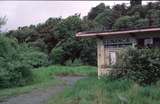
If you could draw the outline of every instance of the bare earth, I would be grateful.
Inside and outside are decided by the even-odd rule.
[[[31,92],[23,94],[18,96],[12,97],[8,99],[3,102],[0,102],[0,104],[45,104],[51,96],[52,97],[53,97],[57,95],[57,93],[59,93],[64,90],[64,89],[66,86],[67,84],[67,86],[71,86],[75,84],[76,81],[83,78],[84,77],[72,76],[68,76],[64,77],[56,77],[59,79],[66,82],[66,85],[64,85],[63,84],[47,88],[48,89],[34,90]]]

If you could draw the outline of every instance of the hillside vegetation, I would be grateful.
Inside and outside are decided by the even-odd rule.
[[[91,65],[96,66],[96,60],[97,56],[96,49],[96,40],[92,39],[79,39],[75,37],[75,34],[80,31],[105,31],[131,29],[139,28],[158,27],[160,26],[160,2],[153,3],[149,3],[146,5],[139,5],[142,3],[135,2],[136,5],[127,6],[124,4],[119,4],[112,6],[114,7],[107,6],[103,3],[101,3],[95,7],[91,8],[88,14],[81,19],[79,14],[72,15],[66,18],[55,18],[51,17],[43,23],[39,23],[38,25],[32,25],[28,26],[20,27],[15,30],[11,30],[7,32],[1,33],[0,42],[0,84],[0,88],[3,88],[19,86],[23,86],[33,82],[33,74],[32,70],[36,68],[43,67],[51,65],[66,65],[70,66],[85,65]],[[4,25],[7,21],[6,17],[2,17],[4,18],[0,18],[0,27]],[[134,4],[134,0],[132,3]]]
[[[160,2],[153,3],[149,3],[146,5],[138,5],[139,4],[139,0],[138,0],[136,5],[128,6],[125,5],[127,4],[118,4],[111,7],[102,3],[92,8],[91,9],[88,14],[82,18],[81,19],[79,14],[77,14],[73,15],[66,18],[55,18],[51,17],[43,23],[39,23],[38,25],[32,25],[28,26],[20,27],[16,30],[12,30],[4,34],[8,37],[12,38],[16,38],[19,44],[25,43],[32,47],[36,48],[40,51],[45,53],[48,56],[49,64],[60,64],[65,65],[67,61],[75,62],[73,61],[79,59],[81,63],[87,65],[96,65],[96,41],[93,39],[79,39],[75,37],[75,34],[80,31],[103,31],[120,30],[140,28],[155,27],[159,27],[160,25]],[[135,1],[133,0],[133,4]]]

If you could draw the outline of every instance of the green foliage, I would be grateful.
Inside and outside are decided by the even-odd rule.
[[[40,79],[42,79],[42,80],[49,77],[50,78],[52,78],[55,74],[55,76],[58,75],[62,76],[69,75],[67,76],[72,75],[77,76],[75,75],[82,76],[87,76],[85,75],[92,76],[96,76],[97,74],[97,72],[96,67],[88,66],[63,66],[53,65],[55,66],[43,67],[39,68],[38,72],[42,74],[43,76],[44,74],[43,78],[41,75],[41,78],[39,76],[37,80]],[[33,71],[37,72],[36,70]]]
[[[37,68],[34,70],[32,70],[33,76],[33,82],[28,85],[19,87],[9,88],[4,89],[0,89],[0,101],[2,101],[6,99],[4,98],[9,98],[9,97],[18,95],[23,93],[30,92],[36,89],[43,89],[41,88],[45,89],[49,87],[52,87],[59,84],[63,83],[63,81],[61,81],[55,78],[56,75],[95,75],[97,74],[96,69],[95,67],[87,66],[76,66],[72,67],[64,66],[51,66],[47,67],[42,67],[37,69]]]
[[[19,50],[19,47],[16,41],[5,37],[3,37],[1,35],[0,40],[0,88],[5,87],[17,86],[17,85],[19,86],[24,85],[29,82],[32,78],[32,74],[30,70],[30,66],[29,65],[24,63],[20,60],[21,58],[18,53],[19,53],[18,48]]]
[[[4,17],[0,17],[0,29],[1,27],[1,26],[5,24],[6,22],[7,21],[5,15]]]
[[[141,28],[145,28],[149,26],[149,21],[146,17],[145,19],[141,18],[140,17],[138,13],[136,15],[132,16],[126,16],[120,17],[120,18],[116,20],[115,24],[113,26],[114,29],[119,29],[117,30],[124,29],[128,29]]]
[[[48,56],[42,52],[39,51],[33,48],[26,44],[21,44],[19,45],[17,41],[13,39],[2,36],[0,38],[0,83],[0,88],[5,87],[10,87],[26,85],[28,83],[32,82],[32,75],[31,68],[35,68],[37,67],[44,66],[48,65]]]
[[[134,26],[136,28],[145,28],[149,26],[149,20],[147,19],[139,19],[135,21]]]
[[[133,27],[133,23],[131,19],[133,19],[129,16],[123,16],[125,17],[121,17],[118,19],[117,20],[114,25],[113,27],[116,29],[120,29],[131,28]]]
[[[56,31],[56,36],[55,34],[56,38],[61,39],[72,37],[74,37],[76,32],[80,31],[81,29],[81,20],[79,15],[73,15],[75,16],[70,16],[60,22],[57,26]]]
[[[99,79],[92,77],[94,78],[86,78],[79,81],[76,84],[73,88],[67,88],[64,92],[53,98],[47,103],[50,104],[147,104],[145,103],[152,104],[156,104],[160,103],[160,101],[159,97],[160,91],[159,84],[150,86],[140,86],[137,84],[131,81],[127,80],[119,80]]]
[[[35,48],[37,48],[41,51],[46,53],[48,56],[50,60],[48,61],[53,61],[54,64],[65,64],[67,60],[71,60],[72,62],[76,59],[80,59],[81,60],[83,64],[96,65],[96,47],[95,40],[84,39],[86,40],[76,38],[75,35],[77,32],[84,31],[92,31],[101,32],[105,30],[120,30],[140,28],[145,28],[154,26],[155,27],[159,27],[160,25],[160,2],[155,2],[157,3],[149,3],[146,5],[140,5],[128,6],[125,4],[119,4],[115,5],[112,7],[107,6],[103,3],[100,4],[95,7],[91,8],[91,11],[89,11],[88,15],[84,17],[81,19],[79,14],[77,14],[70,16],[66,18],[50,18],[43,23],[39,23],[38,25],[32,25],[28,26],[20,27],[16,30],[10,31],[5,34],[11,38],[15,37],[18,41],[18,43],[26,43]],[[41,57],[40,53],[44,57],[40,59],[46,59],[44,54],[38,52],[36,57]],[[42,63],[43,63],[42,60],[37,60],[37,62],[32,62],[35,64]],[[141,1],[133,0],[133,4],[136,4]],[[57,52],[53,53],[54,49],[55,51],[60,50],[62,51],[58,54]],[[36,53],[33,53],[28,56],[35,56]],[[44,64],[42,64],[41,65],[37,65],[40,66]]]
[[[89,39],[87,40],[83,40],[82,43],[83,41],[82,49],[80,54],[80,58],[84,64],[92,65],[96,66],[97,62],[97,56],[96,58],[97,54],[96,45],[97,47],[96,42],[96,40],[93,40]]]
[[[100,3],[100,4],[93,8],[91,10],[88,14],[88,19],[91,20],[95,19],[95,18],[98,14],[103,12],[105,9],[105,4],[104,3]]]
[[[146,6],[138,5],[136,5],[132,7],[129,7],[126,14],[130,16],[132,16],[136,14],[136,13],[140,13],[139,14],[141,18],[145,18],[146,16],[147,11],[149,10],[152,8],[148,8],[148,10],[146,8]]]
[[[29,48],[27,51],[24,51],[20,53],[21,59],[23,62],[28,64],[33,68],[35,68],[48,65],[49,64],[48,59],[48,57],[45,53],[37,51],[33,50],[35,51],[31,51],[31,49],[29,52]]]
[[[150,20],[150,25],[156,26],[160,26],[160,10],[149,9],[151,10],[147,11],[147,18],[151,19]]]
[[[142,4],[142,0],[130,0],[130,2],[131,6],[140,5]]]
[[[49,63],[48,59],[48,55],[43,52],[42,52],[37,49],[32,47],[25,43],[23,44],[18,45],[20,46],[19,49],[19,56],[22,58],[20,58],[22,62],[23,62],[29,65],[33,68],[35,68],[48,65]]]
[[[119,60],[117,64],[117,67],[121,69],[128,71],[127,72],[127,73],[123,75],[128,78],[134,80],[139,83],[142,84],[151,84],[157,82],[159,80],[160,80],[160,62],[160,49],[134,49],[130,48],[126,50],[119,55]]]
[[[65,63],[66,66],[79,66],[83,65],[82,61],[79,59],[75,59],[74,61],[70,60],[67,60]]]
[[[57,48],[53,48],[51,54],[53,64],[59,64],[64,63],[62,62],[64,57],[63,58],[64,53],[64,49],[63,51],[62,47],[55,47]]]
[[[95,21],[104,26],[106,30],[107,29],[111,29],[114,22],[114,21],[112,17],[112,10],[110,9],[105,9],[104,12],[100,13],[96,16]]]
[[[98,23],[97,22],[92,20],[88,20],[87,17],[84,17],[84,18],[81,25],[82,31],[90,31],[95,30],[100,27]]]

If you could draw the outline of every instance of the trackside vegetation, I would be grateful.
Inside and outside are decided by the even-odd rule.
[[[158,48],[152,48],[154,49],[146,48],[141,49],[135,48],[126,48],[128,49],[124,49],[119,52],[117,64],[112,67],[116,69],[114,70],[116,71],[112,72],[112,77],[116,79],[119,78],[125,78],[133,80],[138,83],[142,85],[148,84],[147,85],[153,84],[160,80],[160,49]]]
[[[75,86],[72,88],[68,88],[62,93],[57,96],[58,97],[51,98],[48,104],[159,104],[160,102],[159,95],[160,97],[160,83],[158,82],[157,84],[150,86],[141,86],[132,81],[128,80],[121,79],[117,80],[112,80],[107,78],[98,80],[98,79],[94,77],[90,77],[90,78],[83,79],[77,82]]]
[[[60,65],[72,66],[81,65],[89,65],[96,66],[96,55],[97,57],[96,48],[96,39],[79,39],[74,35],[78,32],[83,31],[97,32],[114,30],[115,31],[119,30],[132,29],[146,28],[151,27],[160,27],[160,2],[153,3],[149,3],[145,5],[141,5],[141,3],[136,3],[131,2],[131,6],[127,6],[126,4],[117,4],[111,7],[101,3],[95,7],[91,8],[87,15],[81,18],[80,14],[76,14],[65,18],[57,18],[51,17],[47,19],[44,23],[40,23],[36,25],[34,25],[19,27],[17,29],[4,32],[0,32],[1,37],[0,38],[0,88],[9,88],[19,86],[24,86],[30,83],[34,80],[32,71],[36,68],[59,64]],[[6,23],[7,17],[2,17],[1,15],[0,20],[0,29]],[[153,82],[151,81],[146,83]]]
[[[15,30],[11,30],[3,33],[0,30],[0,101],[6,98],[31,91],[34,89],[38,89],[45,88],[63,83],[57,79],[56,76],[88,76],[87,78],[80,80],[71,88],[67,88],[55,97],[49,100],[48,104],[160,104],[160,49],[140,49],[142,50],[134,49],[127,50],[121,54],[119,63],[116,64],[115,68],[119,67],[123,70],[128,70],[123,73],[112,73],[113,76],[108,77],[104,77],[98,80],[97,78],[96,57],[97,59],[96,43],[96,39],[80,39],[76,38],[75,34],[80,31],[97,32],[108,31],[112,30],[114,31],[130,29],[136,29],[152,27],[160,27],[160,2],[150,3],[144,5],[136,5],[128,6],[125,4],[118,4],[111,7],[101,3],[95,7],[91,8],[88,14],[82,18],[79,14],[72,15],[65,18],[57,18],[51,17],[43,23],[41,23],[34,25],[19,27]],[[6,17],[0,17],[0,29],[6,22]],[[133,4],[139,0],[131,0]]]
[[[16,87],[10,88],[0,89],[0,101],[3,100],[8,97],[18,95],[20,94],[29,92],[33,90],[33,89],[37,89],[46,88],[50,86],[53,86],[58,84],[62,84],[64,83],[56,79],[57,74],[58,76],[63,75],[61,76],[67,75],[71,75],[78,76],[76,75],[80,76],[78,75],[87,76],[95,76],[97,74],[96,69],[96,67],[88,66],[73,66],[75,67],[67,66],[69,67],[65,66],[60,66],[56,65],[58,66],[53,66],[37,68],[33,70],[32,71],[33,74],[32,79],[33,77],[32,82],[31,82],[27,85],[20,87]]]

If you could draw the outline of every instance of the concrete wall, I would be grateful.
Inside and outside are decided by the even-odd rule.
[[[105,50],[103,39],[97,39],[97,60],[98,72],[98,76],[100,76],[108,74],[108,71],[107,67],[109,62],[108,61],[109,58],[107,54],[106,55],[107,51],[106,48]]]
[[[97,58],[98,72],[98,76],[100,76],[104,75],[109,74],[109,71],[113,69],[109,68],[109,52],[111,51],[115,51],[115,52],[120,50],[121,49],[123,48],[114,48],[116,49],[106,48],[104,45],[104,40],[108,39],[121,38],[131,38],[132,40],[132,47],[135,47],[136,43],[137,45],[136,40],[138,39],[145,38],[149,38],[160,37],[159,33],[157,32],[153,32],[155,33],[147,32],[149,33],[137,34],[130,34],[123,36],[124,35],[118,36],[112,36],[97,38]]]

